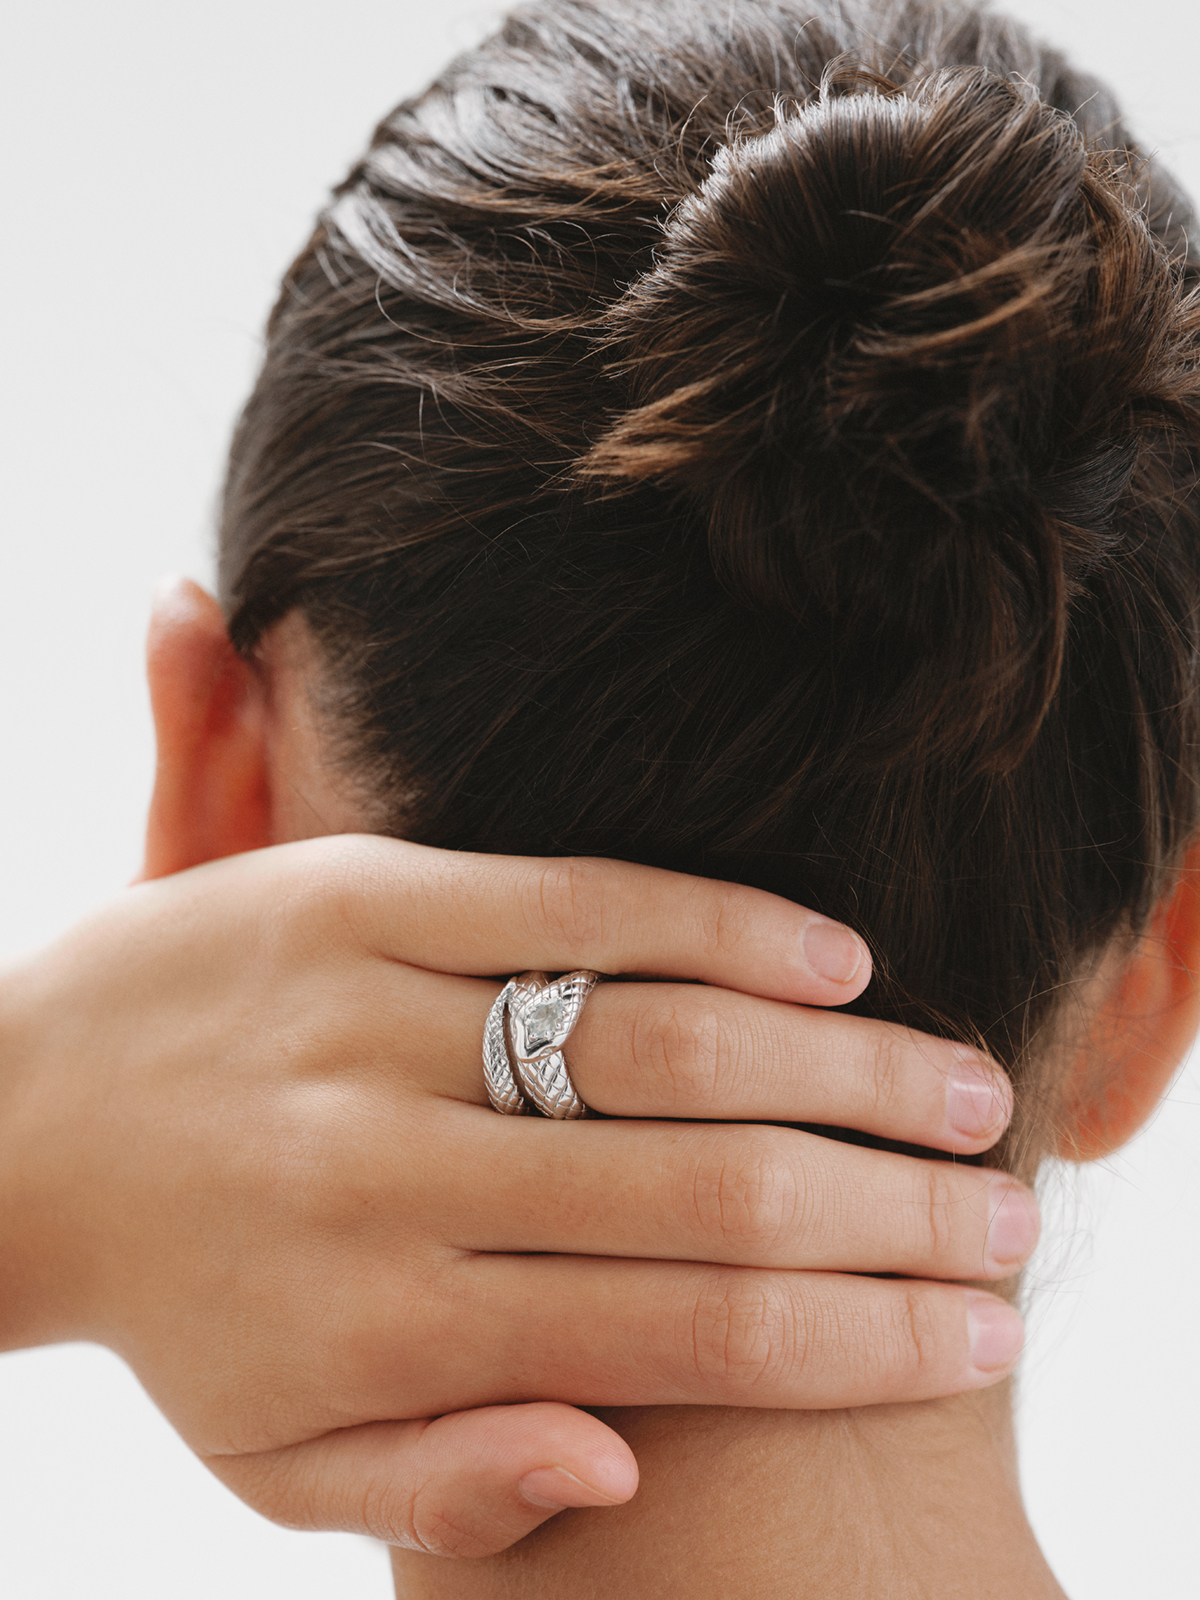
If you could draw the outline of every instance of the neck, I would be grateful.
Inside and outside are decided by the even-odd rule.
[[[583,1600],[616,1594],[716,1600],[930,1600],[1064,1600],[1025,1519],[1017,1477],[1008,1386],[941,1402],[827,1413],[678,1408],[600,1413],[631,1441],[642,1470],[642,1487],[629,1506],[608,1511],[564,1512],[501,1557],[459,1563],[396,1552],[397,1593],[406,1600],[448,1600],[452,1597]]]

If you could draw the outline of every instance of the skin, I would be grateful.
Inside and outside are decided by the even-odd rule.
[[[985,1064],[928,1039],[804,1008],[858,993],[863,963],[838,987],[802,957],[811,918],[797,907],[734,886],[712,886],[611,863],[513,862],[423,850],[384,839],[313,838],[371,822],[368,803],[324,759],[310,693],[317,665],[294,618],[276,631],[253,668],[231,651],[214,604],[188,585],[163,599],[151,638],[151,682],[161,759],[147,842],[147,877],[117,912],[78,932],[0,993],[0,1029],[13,1065],[5,1084],[6,1341],[94,1337],[129,1358],[182,1434],[238,1493],[280,1521],[371,1532],[417,1552],[500,1552],[561,1507],[627,1501],[637,1484],[633,1448],[656,1488],[600,1519],[565,1513],[551,1541],[525,1541],[511,1558],[430,1565],[418,1554],[405,1593],[507,1593],[505,1559],[523,1564],[520,1593],[589,1593],[588,1531],[605,1524],[635,1592],[648,1536],[657,1560],[670,1561],[674,1528],[680,1592],[699,1593],[697,1528],[726,1524],[725,1475],[698,1473],[727,1428],[764,1508],[788,1483],[783,1441],[810,1458],[816,1428],[932,1410],[907,1404],[1002,1378],[1016,1357],[1020,1323],[1002,1303],[949,1284],[880,1282],[850,1272],[1009,1277],[1032,1245],[1037,1228],[1022,1191],[1004,1176],[915,1162],[774,1129],[655,1123],[647,1118],[830,1120],[957,1151],[986,1147],[1009,1111],[1002,1083]],[[703,980],[696,984],[628,982],[598,988],[572,1041],[572,1072],[588,1102],[630,1120],[581,1124],[499,1119],[484,1105],[477,1044],[496,983],[482,975],[529,967],[597,969]],[[975,1123],[968,1135],[947,1120],[951,1084]],[[180,1007],[179,949],[187,949],[195,993]],[[690,1429],[709,1430],[701,1455],[682,1471]],[[953,1402],[979,1420],[1003,1415],[993,1401]],[[619,1407],[604,1419],[562,1404]],[[776,1407],[826,1407],[825,1420]]]
[[[878,1396],[872,1406],[809,1392],[809,1410],[780,1409],[773,1392],[781,1373],[805,1373],[795,1358],[797,1328],[831,1327],[845,1357],[863,1323],[849,1303],[779,1307],[759,1299],[751,1312],[741,1301],[721,1325],[717,1373],[741,1380],[735,1403],[604,1406],[597,1415],[635,1453],[642,1479],[637,1495],[603,1512],[569,1508],[495,1555],[453,1563],[439,1558],[457,1543],[467,1512],[461,1501],[450,1516],[455,1532],[417,1550],[411,1527],[390,1533],[398,1591],[409,1600],[518,1596],[525,1600],[652,1594],[702,1600],[946,1595],[999,1600],[1050,1600],[1063,1594],[1035,1542],[1021,1503],[1007,1383],[943,1397]],[[1059,1153],[1081,1159],[1115,1150],[1149,1117],[1196,1035],[1200,1006],[1193,975],[1200,965],[1200,861],[1194,853],[1144,937],[1113,948],[1075,995],[1073,1061],[1064,1042],[1064,1104]],[[319,823],[339,783],[323,754],[311,708],[321,669],[301,625],[293,618],[268,641],[256,670],[243,681],[242,702],[260,707],[242,719],[260,727],[258,785],[279,794],[281,773],[293,798],[273,801],[273,826],[288,829]],[[655,1078],[670,1084],[670,1098],[652,1108],[659,1114],[705,1114],[677,1097],[681,1060],[693,1063],[705,1038],[723,1090],[749,1053],[737,1043],[756,1035],[758,1013],[742,1012],[732,1037],[713,1026],[686,1029],[687,1048]],[[779,1212],[763,1217],[742,1191],[737,1205],[717,1205],[718,1214],[753,1219],[750,1232],[779,1244]],[[213,654],[225,660],[216,616],[198,607],[183,630],[206,634]],[[571,1063],[585,1099],[599,1105],[606,1089],[589,1081],[582,1030]],[[778,1149],[778,1174],[787,1158],[776,1129],[749,1130],[755,1152]],[[535,1191],[560,1203],[562,1171],[548,1173],[543,1152]],[[556,1316],[560,1307],[547,1295],[524,1322],[523,1338]],[[803,1070],[772,1081],[809,1087],[824,1052],[809,1052]],[[875,1338],[867,1361],[882,1373],[892,1362],[891,1340]],[[607,1336],[605,1316],[580,1328],[579,1340],[593,1349]],[[584,1020],[596,1022],[600,997],[617,1004],[630,985],[598,989]],[[742,1115],[782,1117],[778,1104],[743,1102]],[[962,1224],[964,1196],[942,1208],[942,1216]],[[867,1234],[882,1229],[887,1208],[870,1211]],[[548,1126],[547,1143],[582,1127]],[[659,1324],[671,1324],[670,1300],[660,1301]],[[884,1078],[893,1090],[908,1079],[903,1069]],[[928,1062],[930,1042],[906,1040]],[[773,1017],[795,1021],[805,1013],[772,1009]],[[910,1295],[914,1285],[870,1285]],[[724,1057],[712,1042],[724,1036],[731,1047]],[[651,1058],[668,1064],[672,1051],[659,1048]],[[369,800],[359,800],[359,817],[369,822]],[[648,1081],[643,1068],[625,1086]],[[932,1327],[918,1315],[908,1329]]]
[[[598,1414],[635,1449],[642,1476],[638,1496],[601,1517],[570,1511],[495,1558],[453,1565],[399,1549],[392,1552],[398,1592],[408,1600],[598,1600],[614,1594],[716,1600],[917,1600],[932,1596],[982,1600],[1064,1600],[1025,1517],[1018,1477],[1010,1384],[922,1403],[807,1411],[683,1407],[606,1409]],[[1093,1159],[1118,1149],[1152,1114],[1200,1029],[1200,850],[1192,849],[1175,888],[1140,939],[1115,945],[1076,991],[1061,1045],[1064,1099],[1056,1153],[1068,1159]]]
[[[612,1595],[710,1600],[830,1600],[880,1600],[1062,1600],[1063,1594],[1034,1542],[1021,1506],[1006,1395],[992,1389],[959,1400],[823,1412],[674,1408],[604,1414],[635,1446],[642,1471],[642,1488],[629,1504],[602,1514],[568,1511],[499,1557],[453,1564],[399,1550],[392,1554],[397,1593],[407,1600],[525,1600],[530,1597],[606,1600]]]
[[[408,1600],[591,1600],[614,1594],[677,1596],[693,1600],[865,1600],[963,1596],[972,1600],[1064,1600],[1025,1517],[1018,1476],[1009,1383],[925,1403],[808,1412],[682,1408],[604,1410],[600,1414],[637,1452],[642,1478],[637,1498],[601,1518],[571,1511],[496,1558],[457,1567],[397,1549],[392,1555],[398,1593]],[[1140,939],[1115,945],[1077,990],[1062,1042],[1064,1097],[1056,1154],[1071,1160],[1093,1159],[1118,1149],[1149,1118],[1195,1040],[1200,1021],[1200,850],[1192,849],[1175,888]]]
[[[327,763],[310,709],[313,656],[294,618],[277,629],[253,666],[234,655],[213,601],[185,584],[164,594],[152,630],[149,671],[160,751],[142,884],[0,981],[0,1343],[4,1348],[89,1337],[122,1353],[194,1450],[248,1502],[288,1525],[358,1529],[420,1551],[474,1556],[502,1550],[565,1505],[615,1505],[635,1494],[638,1464],[623,1435],[581,1405],[848,1406],[944,1394],[997,1382],[1017,1358],[1021,1322],[1002,1301],[943,1281],[882,1281],[849,1273],[905,1271],[917,1279],[1007,1280],[1032,1248],[1038,1223],[1026,1191],[1005,1176],[842,1146],[754,1121],[822,1120],[965,1153],[988,1147],[1009,1116],[1008,1086],[989,1063],[945,1043],[817,1009],[854,996],[869,979],[869,957],[846,931],[770,895],[614,863],[508,860],[441,852],[344,831],[371,824],[370,808]],[[570,1045],[571,1068],[588,1103],[621,1119],[567,1124],[498,1117],[485,1103],[478,1047],[499,971],[579,966],[642,978],[599,986]],[[763,1345],[764,1328],[786,1333],[784,1359]]]

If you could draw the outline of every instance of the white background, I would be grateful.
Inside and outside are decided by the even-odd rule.
[[[114,891],[134,873],[151,768],[151,734],[141,676],[141,641],[153,579],[172,570],[210,578],[211,510],[231,422],[256,368],[259,331],[277,280],[329,184],[340,177],[383,111],[484,30],[495,11],[458,0],[208,0],[200,7],[145,0],[28,0],[7,23],[3,95],[2,391],[0,703],[0,957],[39,944]],[[1076,1600],[1195,1594],[1196,1442],[1200,1435],[1200,1077],[1193,1063],[1152,1128],[1102,1172],[1051,1178],[1049,1240],[1040,1260],[1021,1415],[1023,1467],[1032,1517],[1057,1573]],[[0,1591],[11,1600],[318,1597],[390,1595],[384,1553],[361,1539],[280,1532],[243,1508],[196,1464],[115,1357],[94,1348],[70,1347],[0,1357]],[[1023,1],[1011,7],[1120,88],[1136,129],[1200,192],[1200,123],[1194,105],[1200,14],[1174,0]]]

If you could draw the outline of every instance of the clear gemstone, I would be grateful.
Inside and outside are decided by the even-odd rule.
[[[523,1016],[527,1043],[530,1050],[536,1050],[550,1044],[562,1028],[566,1014],[566,1005],[562,998],[537,1001],[526,1009]]]

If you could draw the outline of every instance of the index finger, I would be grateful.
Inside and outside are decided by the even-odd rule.
[[[434,970],[479,976],[533,969],[556,971],[587,968],[614,975],[631,973],[696,980],[766,997],[821,1006],[840,1005],[857,997],[871,978],[871,959],[864,941],[844,925],[759,889],[604,858],[500,856],[441,850],[378,836],[341,836],[281,849],[324,847],[326,863],[348,899],[346,908],[362,938],[381,954]]]

